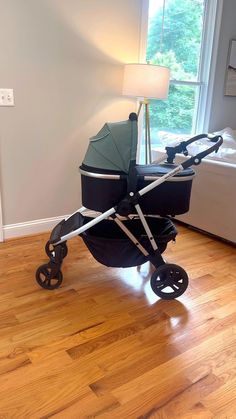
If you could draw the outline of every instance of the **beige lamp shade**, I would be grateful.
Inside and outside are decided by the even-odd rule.
[[[169,88],[170,72],[169,68],[162,66],[155,65],[149,64],[127,64],[124,66],[123,95],[128,96],[140,97],[147,98],[166,99],[168,95]]]

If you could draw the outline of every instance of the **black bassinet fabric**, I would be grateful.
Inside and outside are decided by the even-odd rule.
[[[192,182],[192,178],[194,171],[190,168],[178,173],[174,176],[175,182],[167,181],[157,187],[140,198],[140,203],[143,211],[147,214],[153,214],[165,216],[170,215],[185,214],[189,209]],[[81,168],[84,172],[95,174],[95,177],[87,176],[81,172],[82,192],[82,204],[87,208],[102,212],[107,210],[112,207],[116,206],[127,194],[127,176],[124,172],[116,171],[111,172],[106,170],[99,171],[100,174],[120,175],[120,179],[111,179],[96,177],[98,171],[86,165],[82,165]],[[152,180],[144,180],[145,176],[155,177],[162,176],[177,166],[168,164],[156,165],[151,165],[136,165],[135,169],[137,178],[136,187],[136,191],[138,191],[152,182]]]
[[[111,267],[127,267],[138,266],[144,263],[148,260],[125,234],[114,221],[105,220],[91,228],[82,234],[82,237],[86,245],[96,260],[104,265]],[[163,218],[147,217],[146,219],[158,246],[160,252],[163,253],[166,248],[169,241],[174,240],[177,234],[177,230],[171,220]],[[149,240],[139,219],[132,219],[134,220],[123,221],[126,226],[145,248],[150,254],[152,251],[152,247]],[[84,219],[84,223],[90,221],[90,218],[86,217]]]

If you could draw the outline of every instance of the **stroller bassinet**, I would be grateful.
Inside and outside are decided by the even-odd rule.
[[[182,143],[175,147],[166,147],[166,162],[161,164],[141,165],[136,165],[137,137],[137,115],[131,113],[127,121],[105,125],[97,135],[91,139],[85,158],[80,168],[82,184],[82,207],[69,217],[61,221],[53,230],[45,248],[46,252],[50,259],[48,263],[39,267],[36,273],[36,279],[40,286],[47,289],[53,289],[59,287],[62,281],[61,264],[67,253],[66,241],[73,237],[80,235],[90,251],[97,260],[105,265],[113,267],[124,267],[137,266],[149,261],[154,265],[156,269],[151,278],[151,287],[158,296],[164,299],[171,299],[179,297],[186,289],[188,285],[188,277],[184,269],[177,265],[166,263],[162,257],[169,241],[174,240],[177,234],[175,227],[169,216],[186,213],[189,209],[192,181],[195,173],[190,166],[200,163],[202,159],[213,151],[217,151],[223,140],[220,136],[212,137],[206,134],[202,134]],[[187,156],[187,146],[198,139],[205,138],[212,142],[209,148],[195,156],[189,158],[180,165],[174,165],[175,153],[183,153]]]
[[[92,167],[83,164],[80,168],[82,187],[82,202],[85,207],[102,212],[114,206],[126,196],[127,192],[128,175],[123,172],[111,172],[103,170],[99,173]],[[173,216],[186,213],[189,209],[192,183],[194,172],[190,167],[172,177],[166,182],[160,185],[158,189],[151,190],[149,194],[143,196],[140,200],[140,204],[145,214],[154,214],[164,216],[169,215]],[[177,166],[173,164],[163,164],[157,165],[153,164],[148,166],[137,166],[135,169],[137,173],[137,182],[135,192],[143,188],[170,171]]]
[[[129,121],[117,123],[107,123],[97,135],[90,140],[89,146],[82,165],[80,169],[82,185],[82,204],[87,208],[102,212],[112,207],[122,200],[126,195],[128,189],[136,192],[175,168],[176,166],[172,164],[152,165],[136,165],[137,135],[137,125]],[[140,204],[144,213],[148,214],[169,215],[183,214],[189,210],[191,189],[194,172],[191,168],[187,168],[182,171],[177,173],[158,188],[151,191],[140,199]],[[134,162],[131,168],[130,162]]]

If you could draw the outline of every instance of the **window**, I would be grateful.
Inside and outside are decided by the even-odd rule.
[[[171,81],[168,99],[164,101],[150,100],[150,107],[151,136],[153,146],[160,144],[168,136],[179,134],[188,136],[207,128],[205,116],[209,83],[209,74],[212,57],[212,49],[215,32],[217,0],[149,0],[146,60],[151,63],[168,66],[171,71]]]

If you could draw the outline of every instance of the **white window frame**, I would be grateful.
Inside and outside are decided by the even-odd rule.
[[[171,80],[169,83],[179,85],[199,86],[199,93],[198,100],[196,104],[195,114],[193,121],[192,134],[206,132],[208,133],[212,102],[213,90],[215,76],[217,55],[221,22],[223,5],[223,0],[205,0],[204,17],[201,53],[199,67],[199,81],[179,81]],[[140,49],[139,60],[142,64],[146,62],[146,49],[147,45],[148,23],[149,0],[142,0],[142,13],[141,26]]]

